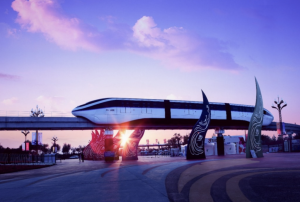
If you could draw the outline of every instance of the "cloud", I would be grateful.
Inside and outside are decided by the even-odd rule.
[[[6,105],[11,105],[16,103],[20,100],[16,97],[11,97],[13,98],[6,99],[1,102]]]
[[[13,28],[8,28],[7,31],[7,36],[8,36],[11,37],[9,36],[16,37],[17,31],[17,29]]]
[[[11,80],[18,79],[21,77],[14,75],[0,73],[0,79],[6,79]]]
[[[48,40],[52,41],[62,47],[66,49],[77,50],[78,48],[94,51],[99,49],[89,41],[89,38],[93,37],[94,35],[93,31],[87,26],[78,19],[65,17],[60,11],[60,7],[58,3],[54,0],[15,0],[12,4],[13,9],[18,12],[18,17],[16,21],[24,28],[31,32],[40,32],[44,34]]]
[[[166,99],[171,100],[181,100],[182,98],[183,97],[178,97],[173,94],[169,94],[166,98]]]
[[[44,107],[50,108],[50,110],[59,110],[61,105],[62,105],[65,100],[65,98],[64,97],[56,96],[46,96],[42,95],[38,97],[37,97],[36,101],[38,101],[38,103]]]
[[[114,17],[108,16],[102,19],[106,21],[108,28],[104,31],[100,31],[76,18],[71,18],[63,14],[59,4],[54,0],[15,0],[12,4],[12,8],[19,14],[16,22],[29,32],[37,33],[43,33],[48,40],[53,42],[65,49],[76,50],[81,49],[91,51],[123,50],[132,52],[161,61],[164,65],[170,68],[177,68],[189,71],[203,69],[218,69],[234,71],[239,71],[245,69],[235,62],[232,55],[228,51],[228,44],[220,40],[214,38],[204,37],[180,27],[173,27],[162,29],[157,26],[152,17],[144,16],[138,20],[133,27],[123,24],[114,23]]]
[[[226,43],[216,39],[203,37],[179,27],[173,27],[161,30],[161,29],[157,27],[152,17],[144,16],[136,22],[136,23],[133,27],[133,35],[136,40],[139,47],[144,48],[139,51],[147,55],[147,54],[156,59],[160,60],[169,67],[177,67],[185,70],[208,69],[221,69],[237,71],[244,68],[234,62],[232,55],[226,51],[227,47]]]

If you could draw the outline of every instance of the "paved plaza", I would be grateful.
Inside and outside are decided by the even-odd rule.
[[[44,168],[4,174],[0,174],[0,201],[107,201],[126,201],[130,202],[151,201],[159,202],[164,201],[223,201],[299,201],[300,197],[300,153],[270,153],[259,159],[246,159],[244,155],[227,155],[223,157],[210,156],[205,160],[188,161],[181,157],[139,157],[139,161],[116,161],[112,163],[106,163],[102,161],[86,161],[80,164],[78,159],[58,161],[56,165]]]

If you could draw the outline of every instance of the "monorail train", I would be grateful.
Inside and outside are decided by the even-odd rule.
[[[143,124],[149,125],[154,124],[158,125],[163,124],[170,124],[172,125],[185,124],[189,127],[196,123],[200,116],[202,111],[202,102],[192,101],[167,100],[151,99],[116,98],[115,98],[105,98],[101,99],[95,100],[79,106],[72,110],[73,116],[83,117],[97,124],[105,124],[109,125],[132,124],[138,125]],[[223,103],[212,102],[210,103],[211,111],[211,124],[218,126],[234,124],[235,125],[248,125],[254,110],[254,106],[247,105]],[[274,118],[272,114],[266,109],[264,109],[263,125],[265,126],[270,124]]]

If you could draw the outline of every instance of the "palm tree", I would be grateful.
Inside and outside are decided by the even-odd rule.
[[[173,137],[176,141],[179,149],[180,152],[181,150],[180,145],[180,141],[181,141],[183,137],[178,133],[175,133],[173,136]]]

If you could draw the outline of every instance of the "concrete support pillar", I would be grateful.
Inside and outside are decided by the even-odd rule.
[[[225,131],[223,129],[217,128],[215,130],[215,134],[217,134],[217,148],[218,156],[224,156],[224,139],[223,135]]]
[[[119,130],[118,132],[113,139],[113,150],[115,153],[115,160],[119,160],[119,150],[122,140],[123,133],[124,135],[126,132],[126,130]]]
[[[105,161],[113,161],[115,157],[115,153],[113,149],[113,130],[109,129],[106,129],[104,134],[105,138],[105,148],[104,157]]]

